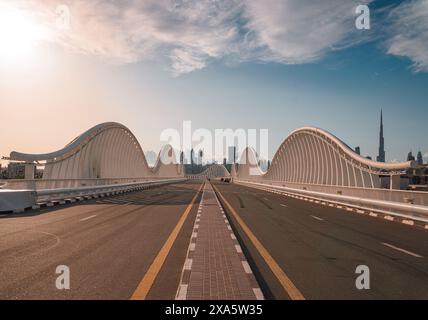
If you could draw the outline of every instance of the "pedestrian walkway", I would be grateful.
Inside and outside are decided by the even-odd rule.
[[[199,206],[189,247],[176,297],[177,300],[216,300],[263,299],[263,295],[225,214],[223,209],[210,183],[208,181],[204,187],[202,198]]]

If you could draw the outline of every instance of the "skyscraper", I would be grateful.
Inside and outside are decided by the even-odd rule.
[[[384,145],[383,126],[383,117],[382,110],[381,108],[380,123],[379,142],[379,151],[378,155],[376,159],[379,162],[385,162],[385,150]]]
[[[361,153],[361,151],[359,146],[355,147],[355,154],[356,152],[359,156]]]
[[[230,164],[234,164],[236,161],[236,147],[234,146],[229,146],[228,149],[228,163]]]
[[[418,165],[423,165],[423,158],[422,153],[420,150],[417,154],[416,160]]]

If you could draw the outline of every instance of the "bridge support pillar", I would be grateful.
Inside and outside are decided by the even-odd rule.
[[[26,163],[25,166],[25,179],[28,180],[32,180],[36,177],[35,176],[36,165],[32,163]]]

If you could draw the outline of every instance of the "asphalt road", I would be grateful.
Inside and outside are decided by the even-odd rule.
[[[130,299],[140,287],[170,236],[177,227],[201,185],[196,181],[161,187],[113,197],[35,211],[23,214],[0,216],[0,299]],[[428,299],[428,231],[409,226],[286,197],[247,187],[215,182],[216,187],[278,266],[306,299]],[[165,262],[158,266],[158,272],[148,291],[146,299],[174,299],[186,255],[200,197],[196,200],[166,255]],[[267,299],[289,299],[290,295],[272,271],[272,263],[260,250],[228,207],[224,205],[239,242]],[[67,265],[70,270],[71,290],[58,290],[55,285],[58,276],[55,272],[58,265]],[[355,285],[357,265],[367,265],[370,271],[370,290],[358,290]]]
[[[215,185],[242,220],[306,299],[428,299],[428,231],[401,224],[287,197],[247,187],[217,182]],[[272,299],[289,299],[289,295],[272,272],[267,263],[228,208],[224,206],[240,238],[241,244],[266,297]],[[358,276],[355,269],[359,265],[366,265],[370,272],[370,290],[360,290],[356,288],[355,281]]]
[[[0,216],[0,299],[130,299],[142,279],[201,185],[201,182],[187,182],[103,199],[93,200],[77,204],[50,208],[25,214]],[[196,214],[197,206],[193,206],[148,294],[148,299],[173,299],[176,293]],[[58,275],[55,268],[60,265],[67,265],[70,271],[70,290],[58,290],[55,285]],[[199,202],[200,195],[195,202]]]

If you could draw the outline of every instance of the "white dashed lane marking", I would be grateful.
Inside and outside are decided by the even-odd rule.
[[[80,222],[86,221],[93,218],[97,216],[98,215],[92,215],[87,217],[79,220],[82,221]]]
[[[311,217],[319,221],[323,221],[325,220],[321,218],[313,215],[311,215]]]
[[[243,266],[244,270],[247,274],[251,274],[252,272],[252,271],[247,261],[243,260],[245,261],[241,261]]]
[[[407,254],[418,258],[422,258],[424,257],[420,255],[412,252],[395,246],[387,243],[382,242],[381,244],[390,248]]]

